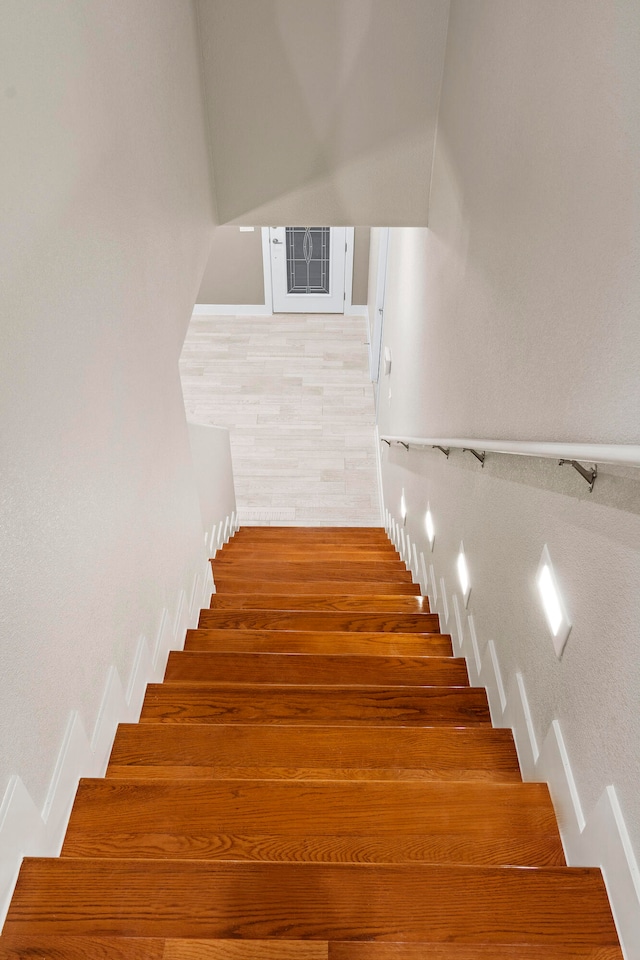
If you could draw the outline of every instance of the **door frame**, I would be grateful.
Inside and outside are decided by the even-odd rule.
[[[390,227],[380,228],[376,281],[376,291],[375,302],[373,306],[374,314],[371,321],[370,352],[370,378],[376,385],[376,392],[380,377],[380,371],[384,324],[384,315],[386,291],[386,280]]]
[[[345,254],[345,277],[344,281],[345,287],[344,314],[353,314],[352,294],[353,290],[353,263],[355,227],[345,227],[345,234],[346,249]],[[270,227],[261,227],[265,302],[271,314],[273,313],[273,285],[271,267]]]

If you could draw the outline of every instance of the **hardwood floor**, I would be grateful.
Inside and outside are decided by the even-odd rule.
[[[271,317],[193,317],[179,362],[187,416],[193,421],[229,427],[230,431],[239,519],[244,524],[374,525],[380,523],[374,432],[375,414],[369,368],[366,319],[333,315],[278,315]]]
[[[567,867],[551,799],[546,784],[522,783],[511,730],[492,728],[484,689],[470,687],[465,662],[452,656],[451,638],[441,632],[428,603],[410,594],[367,593],[363,587],[380,581],[356,578],[373,564],[385,568],[382,584],[406,584],[405,568],[379,531],[245,528],[224,549],[215,570],[227,568],[227,557],[236,559],[248,578],[268,555],[273,578],[244,594],[220,585],[201,627],[188,632],[185,650],[170,654],[164,683],[149,685],[139,724],[124,724],[118,730],[105,778],[81,780],[60,858],[25,858],[0,942],[0,960],[623,960],[600,870]],[[311,556],[315,544],[330,542],[341,579],[328,579],[326,556],[295,583],[309,585],[309,594],[294,593],[287,608],[273,584],[291,583],[291,558],[301,547]],[[262,627],[243,625],[245,616],[266,621]],[[362,589],[350,595],[344,584],[358,583]]]

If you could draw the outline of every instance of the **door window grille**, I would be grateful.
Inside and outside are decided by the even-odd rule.
[[[330,294],[330,227],[286,227],[287,280],[287,289],[289,294]]]

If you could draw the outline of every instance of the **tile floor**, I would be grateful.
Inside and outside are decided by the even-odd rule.
[[[305,525],[380,525],[380,515],[374,431],[375,418],[373,393],[369,375],[366,320],[357,317],[290,314],[270,317],[193,317],[184,343],[180,366],[185,405],[189,420],[228,427],[230,431],[240,523],[248,524]]]

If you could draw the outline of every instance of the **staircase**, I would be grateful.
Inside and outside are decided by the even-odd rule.
[[[0,960],[43,957],[66,960],[450,960],[618,960],[622,958],[600,871],[566,866],[547,785],[522,782],[510,730],[492,728],[484,690],[469,687],[464,661],[453,657],[451,643],[381,529],[339,528],[243,528],[213,561],[217,591],[197,630],[189,630],[184,651],[170,654],[164,683],[149,685],[139,724],[120,725],[105,779],[81,781],[60,858],[24,861],[0,943]]]

